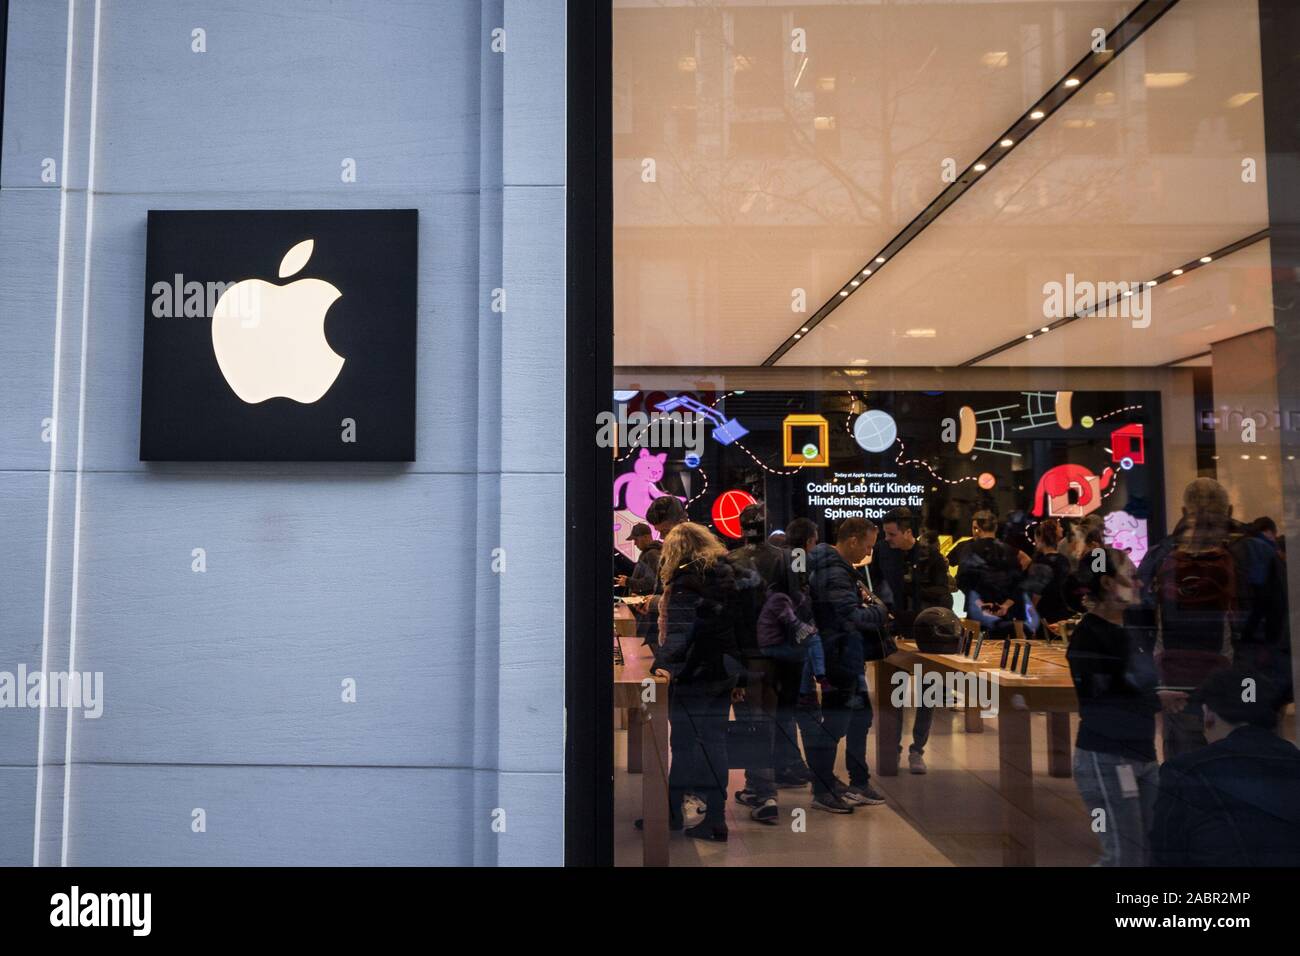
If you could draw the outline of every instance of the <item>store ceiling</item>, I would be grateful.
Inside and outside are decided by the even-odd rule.
[[[1137,3],[1079,2],[870,5],[819,7],[615,7],[615,360],[619,366],[739,366],[760,364],[941,191],[944,159],[962,171],[1089,52],[1092,28],[1114,29]],[[1144,281],[1266,228],[1267,208],[1257,24],[1254,0],[1181,0],[827,317],[779,359],[779,366],[955,366],[1018,339],[981,365],[1160,365],[1203,354],[1210,343],[1272,323],[1266,240],[1152,289],[1150,326],[1136,329],[1127,319],[1086,318],[1026,341],[1044,320],[1044,283]],[[781,42],[794,28],[806,29],[807,59]],[[1256,160],[1256,181],[1242,182],[1242,159]],[[804,290],[807,314],[791,311],[796,289]],[[654,159],[654,182],[643,182],[644,159]]]

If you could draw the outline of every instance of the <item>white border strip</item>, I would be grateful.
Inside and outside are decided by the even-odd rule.
[[[63,304],[65,262],[71,92],[75,14],[74,0],[68,0],[65,57],[65,87],[60,178],[60,199],[51,418],[52,423],[47,510],[47,534],[45,559],[42,634],[41,673],[47,673],[52,581],[53,541],[61,379]],[[33,850],[33,867],[40,866],[41,827],[43,796],[43,763],[45,728],[44,698],[38,716],[38,729]]]

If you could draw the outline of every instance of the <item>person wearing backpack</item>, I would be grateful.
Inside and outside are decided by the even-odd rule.
[[[885,798],[871,786],[865,746],[874,715],[865,677],[866,661],[884,659],[895,647],[887,632],[890,617],[884,604],[868,590],[855,567],[872,554],[878,534],[876,526],[866,518],[848,517],[837,526],[835,544],[821,543],[808,555],[814,617],[826,652],[827,677],[831,688],[823,694],[819,731],[804,741],[812,774],[813,808],[835,813],[851,813],[855,806],[882,804]],[[847,787],[835,779],[833,770],[840,738],[846,738],[846,763],[850,778]]]
[[[757,731],[756,755],[746,768],[744,789],[735,792],[735,801],[750,809],[751,817],[759,823],[776,825],[779,813],[776,795],[774,748],[778,705],[777,686],[777,661],[760,646],[758,635],[760,617],[772,586],[782,575],[782,551],[766,541],[766,517],[762,504],[747,506],[741,513],[740,522],[746,543],[726,557],[735,577],[734,614],[737,640],[747,672],[746,701],[736,705],[736,717]]]
[[[1157,662],[1162,686],[1192,692],[1217,671],[1230,667],[1234,648],[1283,631],[1278,619],[1284,612],[1284,590],[1276,585],[1281,580],[1276,553],[1231,517],[1232,508],[1226,490],[1215,480],[1203,477],[1193,480],[1184,490],[1182,518],[1171,535],[1147,553],[1139,569],[1146,624],[1154,630]],[[1177,715],[1166,715],[1162,724],[1165,760],[1206,745],[1201,708],[1195,702]]]

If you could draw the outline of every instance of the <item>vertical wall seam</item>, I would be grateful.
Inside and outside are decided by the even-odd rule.
[[[101,0],[95,0],[92,58],[90,117],[86,195],[86,209],[83,263],[81,348],[79,384],[77,448],[75,470],[74,517],[68,669],[69,681],[76,670],[81,526],[83,494],[84,439],[88,353],[88,330],[90,314],[90,288],[93,251],[93,224],[99,66],[100,54]],[[72,766],[73,708],[80,702],[68,699],[65,723],[65,746],[62,833],[61,838],[61,866],[67,866]]]

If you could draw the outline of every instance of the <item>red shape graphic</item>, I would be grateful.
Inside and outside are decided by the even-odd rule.
[[[1063,464],[1050,469],[1041,477],[1035,490],[1033,516],[1043,517],[1046,499],[1048,513],[1054,516],[1079,517],[1095,511],[1100,504],[1099,492],[1108,487],[1114,472],[1112,468],[1107,467],[1099,478],[1086,468],[1075,464]],[[1073,489],[1078,497],[1075,503],[1068,503],[1068,495]],[[1095,490],[1092,486],[1092,482],[1098,483]]]
[[[1132,460],[1133,464],[1144,464],[1144,437],[1143,424],[1135,423],[1120,427],[1111,433],[1112,461],[1120,464],[1126,457]]]
[[[714,500],[711,509],[711,514],[714,525],[721,533],[733,539],[741,539],[743,535],[739,520],[741,512],[747,507],[757,503],[755,498],[745,491],[732,489],[723,493]]]

